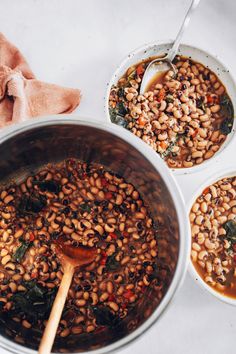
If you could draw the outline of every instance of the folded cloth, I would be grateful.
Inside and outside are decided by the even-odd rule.
[[[24,121],[36,116],[50,114],[70,113],[79,105],[81,96],[80,90],[61,87],[56,85],[42,82],[36,79],[27,62],[18,49],[13,45],[0,33],[0,128],[10,124]]]

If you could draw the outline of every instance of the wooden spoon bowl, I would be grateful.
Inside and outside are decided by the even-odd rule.
[[[75,270],[92,262],[93,262],[96,256],[96,249],[82,246],[76,247],[71,246],[66,244],[64,239],[61,236],[59,239],[55,240],[53,245],[57,256],[61,263],[64,273],[50,314],[39,348],[39,354],[50,354],[56,334],[58,326],[65,303],[70,286],[72,281]]]

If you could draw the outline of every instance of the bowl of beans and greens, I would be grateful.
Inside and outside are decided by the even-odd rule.
[[[191,257],[190,270],[192,275],[203,288],[219,299],[232,305],[236,305],[236,197],[236,174],[234,168],[232,168],[223,172],[219,172],[209,180],[202,185],[194,195],[190,204],[189,217],[191,228],[192,239],[191,246]]]
[[[118,68],[109,83],[105,105],[106,113],[111,122],[124,127],[148,144],[167,164],[169,168],[180,174],[192,172],[208,166],[232,140],[235,126],[234,113],[234,108],[236,100],[235,93],[235,83],[230,73],[216,57],[202,50],[192,46],[182,44],[173,62],[177,70],[177,75],[171,70],[158,76],[151,82],[144,94],[139,93],[142,78],[146,67],[155,57],[163,56],[170,48],[170,43],[161,43],[159,44],[147,45],[131,53]]]
[[[32,353],[37,349],[63,274],[63,270],[52,245],[63,235],[66,244],[96,248],[97,254],[95,261],[76,272],[71,285],[54,344],[54,352],[80,352],[105,353],[127,344],[144,332],[159,318],[174,294],[184,274],[189,253],[187,216],[179,189],[164,162],[142,142],[129,132],[114,125],[101,125],[81,121],[67,116],[40,119],[11,128],[0,137],[0,184],[0,346],[16,353]]]

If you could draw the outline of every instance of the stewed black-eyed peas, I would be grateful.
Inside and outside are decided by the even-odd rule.
[[[232,177],[223,179],[206,188],[198,198],[192,207],[190,214],[190,218],[192,233],[192,247],[191,256],[194,266],[199,274],[205,282],[216,290],[227,296],[236,298],[236,177]]]
[[[128,315],[130,311],[141,298],[145,296],[146,288],[158,287],[158,292],[162,297],[162,280],[159,280],[157,262],[158,257],[157,230],[147,208],[134,186],[118,176],[97,165],[88,165],[72,158],[54,165],[47,166],[34,175],[29,177],[19,185],[14,183],[0,192],[0,313],[7,313],[15,322],[20,323],[26,329],[36,327],[42,331],[46,322],[59,284],[62,278],[63,272],[52,246],[53,240],[63,235],[67,243],[75,246],[82,245],[96,248],[98,253],[94,262],[75,274],[57,334],[62,337],[93,332],[115,325]]]
[[[186,57],[177,56],[174,61],[177,71],[176,77],[173,71],[168,71],[163,75],[159,75],[155,81],[151,83],[147,91],[143,95],[139,94],[140,85],[146,67],[153,58],[148,59],[129,68],[125,74],[111,90],[109,98],[109,108],[111,121],[128,129],[152,147],[167,163],[170,168],[185,168],[200,164],[205,160],[210,159],[219,149],[232,129],[234,116],[233,106],[224,86],[216,75],[207,67]]]

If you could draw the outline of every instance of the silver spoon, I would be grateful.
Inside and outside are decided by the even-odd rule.
[[[178,51],[181,39],[190,21],[190,17],[198,5],[201,0],[192,0],[191,4],[185,17],[181,27],[173,44],[168,53],[163,57],[157,58],[150,62],[146,69],[141,83],[140,90],[140,94],[144,94],[148,87],[155,77],[160,75],[167,71],[172,70],[176,76],[177,70],[172,62],[176,55]]]

